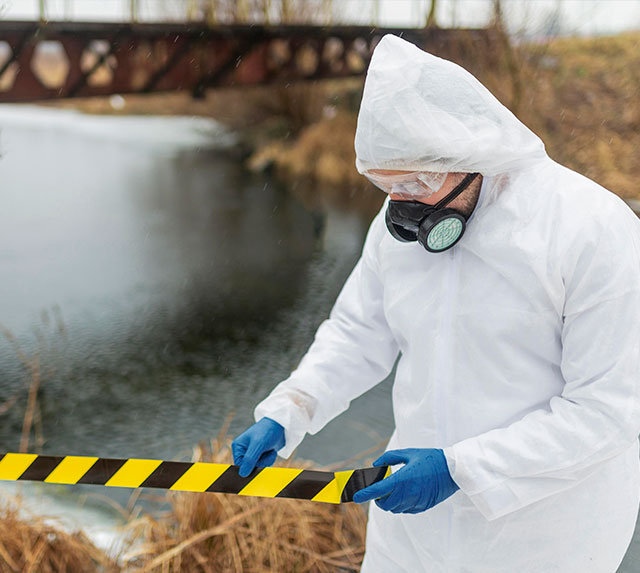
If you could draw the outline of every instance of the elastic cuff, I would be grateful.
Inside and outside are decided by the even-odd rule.
[[[254,411],[254,419],[257,421],[264,417],[270,418],[278,423],[284,428],[285,438],[285,446],[278,451],[279,456],[285,458],[289,458],[291,454],[298,446],[302,441],[306,433],[304,421],[302,417],[295,406],[280,404],[266,404],[265,402],[258,404]]]
[[[456,481],[454,477],[456,467],[455,458],[450,448],[444,448],[443,452],[445,459],[450,475],[454,481]],[[455,483],[460,487],[459,484]]]
[[[474,505],[487,520],[491,521],[504,516],[520,508],[522,505],[521,501],[510,489],[506,481],[501,484],[484,492],[469,496]]]
[[[443,449],[451,476],[462,492],[467,496],[482,515],[489,521],[499,518],[517,509],[522,505],[520,500],[509,487],[508,481],[502,481],[496,484],[479,484],[476,473],[470,467],[465,467],[463,455],[456,455],[456,445]]]

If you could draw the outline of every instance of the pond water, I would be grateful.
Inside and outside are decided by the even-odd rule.
[[[230,437],[251,424],[253,406],[296,366],[358,257],[369,221],[359,210],[329,207],[309,208],[302,199],[267,176],[246,173],[238,156],[229,146],[234,138],[211,120],[187,118],[143,118],[93,117],[66,111],[0,105],[0,326],[0,404],[17,395],[17,402],[0,417],[0,451],[18,451],[30,377],[18,354],[39,362],[41,375],[40,418],[30,441],[39,440],[41,454],[189,460],[195,443],[215,437],[231,414]],[[357,455],[389,436],[393,427],[389,379],[353,403],[351,409],[299,446],[298,456],[331,465]],[[640,559],[640,542],[634,544],[621,571],[635,571]],[[110,496],[124,503],[130,492],[109,489]],[[77,492],[97,491],[91,486],[81,486]],[[65,494],[73,498],[75,487]]]
[[[368,222],[356,212],[310,209],[268,177],[247,174],[238,157],[226,149],[231,137],[210,120],[92,117],[68,112],[11,106],[0,112],[2,204],[0,215],[0,322],[29,354],[40,353],[43,453],[188,459],[194,443],[215,436],[231,414],[231,436],[251,423],[254,404],[295,367],[357,258]],[[300,448],[299,454],[323,464],[350,458],[389,434],[392,426],[388,384],[367,395],[356,409]],[[6,338],[0,341],[0,399],[20,393],[18,403],[1,419],[0,449],[12,452],[18,448],[28,380],[14,347]]]

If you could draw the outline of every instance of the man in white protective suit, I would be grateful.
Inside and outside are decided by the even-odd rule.
[[[233,441],[233,454],[242,474],[273,463],[277,453],[287,458],[307,433],[315,434],[359,396],[384,379],[397,363],[393,392],[395,428],[385,453],[375,464],[394,466],[392,475],[354,495],[355,502],[371,500],[363,572],[615,572],[632,538],[638,510],[640,489],[638,438],[640,427],[640,221],[620,199],[592,181],[554,162],[546,154],[543,143],[464,69],[388,34],[374,50],[366,79],[355,140],[358,170],[390,195],[370,227],[360,259],[298,368],[254,409],[257,423]]]

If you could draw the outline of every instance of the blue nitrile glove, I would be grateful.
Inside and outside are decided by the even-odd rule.
[[[280,424],[269,418],[264,417],[232,441],[232,451],[235,465],[240,465],[239,473],[240,477],[246,477],[253,471],[256,466],[261,467],[271,466],[276,461],[277,453],[285,444],[284,429]]]
[[[374,499],[376,504],[383,510],[395,513],[419,513],[431,508],[449,497],[459,489],[449,472],[443,451],[439,449],[425,449],[412,448],[388,451],[374,462],[373,466],[406,464],[386,478],[359,491],[353,496],[353,501],[361,503]]]

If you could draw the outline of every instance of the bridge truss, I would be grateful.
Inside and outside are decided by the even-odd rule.
[[[398,34],[438,54],[457,35],[463,35],[473,50],[488,50],[493,38],[489,30],[387,29],[364,26],[244,25],[232,24],[217,26],[189,23],[160,24],[57,22],[0,22],[0,102],[11,102],[180,90],[187,90],[197,97],[210,87],[261,84],[353,76],[364,73],[371,53],[377,42],[386,33]]]

